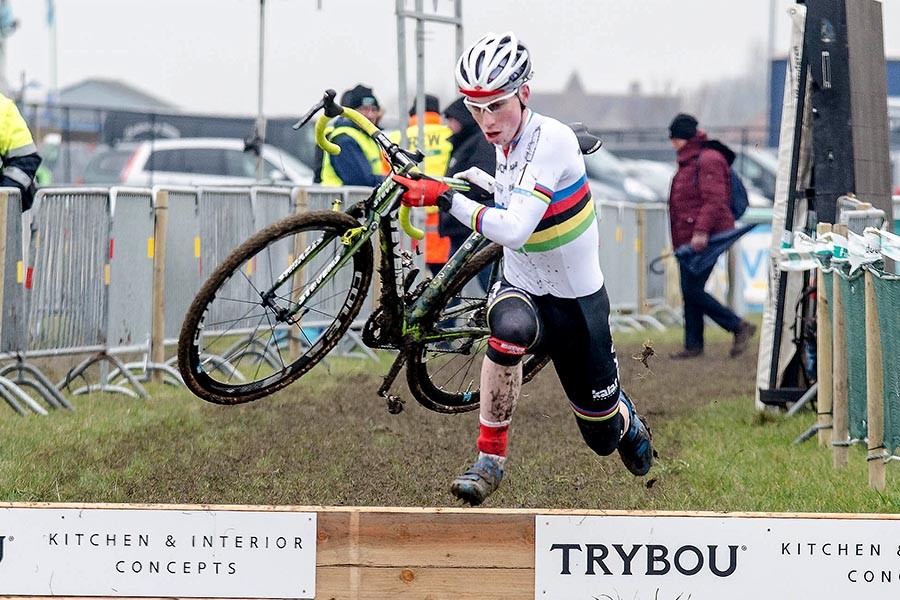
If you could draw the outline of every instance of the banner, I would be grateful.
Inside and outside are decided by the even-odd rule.
[[[794,317],[790,310],[782,310],[780,323],[778,317],[779,307],[793,306],[803,287],[802,277],[795,275],[785,276],[782,290],[782,275],[777,266],[780,249],[790,245],[792,232],[802,227],[806,217],[806,201],[795,197],[791,184],[792,174],[796,171],[799,188],[804,190],[811,170],[811,122],[811,106],[808,100],[809,82],[800,90],[804,66],[803,53],[807,7],[801,3],[790,7],[787,12],[791,20],[791,39],[786,70],[778,158],[778,163],[769,254],[767,296],[764,308],[760,334],[760,347],[757,366],[756,405],[759,410],[765,407],[761,399],[762,392],[779,388],[784,371],[791,362],[795,352],[792,336],[788,332]],[[800,136],[800,152],[795,166],[793,155],[795,136]],[[794,204],[793,223],[787,223],[788,203]],[[800,131],[795,131],[801,100],[803,108]]]
[[[900,520],[872,519],[696,517],[562,516],[536,516],[535,531],[535,600],[687,600],[756,600],[763,598],[783,600],[844,600],[855,597],[870,600],[894,600],[900,596]]]
[[[315,598],[316,538],[316,513],[179,510],[0,508],[0,595],[244,598]]]

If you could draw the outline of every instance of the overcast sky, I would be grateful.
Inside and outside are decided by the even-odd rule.
[[[646,91],[691,90],[703,82],[740,74],[752,61],[768,59],[770,13],[775,15],[774,53],[784,55],[788,42],[788,9],[793,0],[463,0],[464,42],[470,43],[488,31],[514,30],[532,51],[535,74],[533,88],[544,92],[559,89],[576,69],[590,92],[623,92],[635,81]],[[256,114],[257,104],[259,0],[56,0],[58,79],[60,88],[93,77],[119,79],[165,99],[183,109],[211,113]],[[266,0],[266,31],[264,109],[270,116],[303,113],[328,86],[340,91],[360,81],[374,87],[383,104],[396,99],[398,86],[395,0]],[[8,41],[6,67],[8,80],[17,87],[22,75],[46,88],[50,83],[50,37],[46,19],[46,0],[8,0],[21,28]],[[426,77],[429,90],[448,100],[454,91],[452,72],[455,50],[451,26],[430,23],[426,27]],[[900,57],[900,0],[883,3],[886,54]],[[414,22],[407,19],[410,87],[414,79]],[[453,13],[451,0],[424,0],[426,12]],[[396,105],[387,104],[388,112],[396,112]]]

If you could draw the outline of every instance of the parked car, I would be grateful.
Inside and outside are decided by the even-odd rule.
[[[738,174],[748,190],[752,187],[756,195],[766,198],[769,206],[774,202],[775,190],[775,184],[777,173],[777,155],[775,149],[763,149],[751,146],[744,146],[729,144],[730,148],[737,154],[732,167]],[[649,144],[641,146],[625,147],[616,147],[611,151],[622,160],[637,160],[661,162],[671,164],[673,171],[676,165],[676,153],[670,144]]]
[[[662,162],[653,160],[635,159],[622,160],[623,166],[628,174],[651,188],[658,197],[665,201],[668,199],[672,179],[676,170],[675,162]]]
[[[610,203],[627,202],[629,199],[623,190],[595,179],[589,179],[588,181],[592,197],[595,202],[603,202]]]
[[[247,185],[256,183],[257,158],[254,153],[244,150],[244,143],[241,139],[221,138],[179,138],[137,142],[127,142],[98,150],[86,167],[82,183],[87,184],[150,186],[159,184],[172,185]],[[264,161],[263,182],[304,185],[312,183],[313,174],[310,168],[282,149],[264,144],[262,155]]]
[[[768,199],[770,204],[774,202],[776,180],[778,169],[778,162],[777,155],[772,151],[747,146],[734,148],[737,155],[732,167],[738,174],[746,186],[755,188],[760,194]]]
[[[657,161],[636,159],[622,160],[628,173],[647,185],[664,201],[668,201],[672,178],[676,170],[674,162],[670,164]],[[771,207],[774,202],[753,184],[747,182],[742,176],[748,195],[749,207]]]
[[[634,176],[630,175],[620,159],[604,148],[600,148],[593,153],[584,156],[586,170],[588,178],[602,183],[610,187],[621,191],[631,202],[653,202],[666,200],[657,194],[648,186]]]

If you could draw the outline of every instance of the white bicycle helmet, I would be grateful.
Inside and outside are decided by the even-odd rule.
[[[531,63],[528,49],[516,36],[512,31],[501,34],[488,33],[460,55],[457,62],[455,74],[460,91],[464,94],[472,96],[485,96],[501,91],[511,91],[517,89],[531,78]]]

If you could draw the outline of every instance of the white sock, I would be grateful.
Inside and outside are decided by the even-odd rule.
[[[479,459],[486,457],[491,458],[491,459],[500,463],[501,467],[504,467],[507,457],[498,455],[481,452],[479,452]]]
[[[623,419],[624,423],[623,430],[620,436],[620,441],[624,436],[629,430],[630,426],[630,414],[627,406],[621,399],[619,402],[619,411]]]

